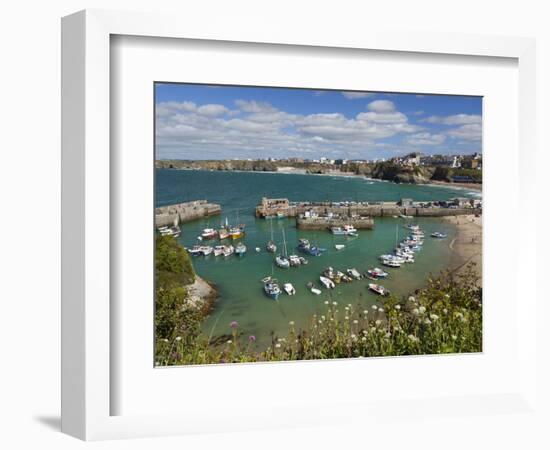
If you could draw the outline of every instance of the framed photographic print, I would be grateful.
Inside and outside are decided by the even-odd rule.
[[[535,331],[528,324],[528,312],[536,300],[535,285],[521,284],[519,278],[505,275],[521,272],[521,261],[535,261],[535,241],[527,226],[534,213],[528,177],[534,163],[534,45],[530,39],[374,32],[327,37],[321,29],[282,31],[254,26],[206,28],[191,20],[161,15],[88,11],[63,18],[63,431],[86,440],[376,421],[398,422],[402,414],[427,418],[437,409],[439,416],[493,416],[504,409],[527,415],[536,396]],[[327,396],[328,383],[353,394]],[[517,173],[502,169],[511,161],[519,163]]]

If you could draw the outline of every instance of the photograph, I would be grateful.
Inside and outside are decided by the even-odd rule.
[[[483,96],[228,85],[196,84],[175,82],[154,82],[154,314],[154,367],[471,353],[483,352],[482,274]]]

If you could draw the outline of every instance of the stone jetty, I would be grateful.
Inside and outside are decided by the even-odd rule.
[[[171,226],[201,218],[221,214],[221,207],[219,204],[209,203],[205,200],[197,200],[193,201],[155,208],[155,224],[157,227],[164,226]]]

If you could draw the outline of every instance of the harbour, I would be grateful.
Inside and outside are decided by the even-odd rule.
[[[393,215],[376,217],[376,227],[369,229],[358,229],[355,235],[333,234],[330,229],[305,229],[297,226],[295,217],[274,217],[269,220],[256,217],[255,209],[262,198],[293,198],[300,192],[307,192],[312,202],[340,202],[346,199],[351,202],[397,202],[404,198],[413,198],[418,201],[449,200],[457,197],[457,191],[441,187],[401,185],[358,179],[301,175],[184,171],[162,169],[157,171],[157,207],[166,206],[175,200],[179,202],[190,201],[194,198],[205,198],[221,207],[221,215],[202,217],[180,225],[183,233],[177,239],[186,247],[191,249],[196,245],[213,247],[212,253],[192,258],[197,274],[216,285],[219,297],[212,313],[203,323],[203,332],[214,340],[227,333],[226,324],[235,320],[256,337],[258,346],[269,345],[273,336],[287,329],[289,320],[295,322],[297,327],[305,326],[312,316],[323,311],[325,301],[357,303],[367,308],[377,303],[378,295],[369,288],[369,284],[378,283],[363,276],[367,270],[382,266],[379,256],[392,251],[411,232],[403,227],[410,219]],[[402,295],[419,288],[430,273],[438,273],[449,266],[452,255],[448,245],[458,233],[453,222],[431,217],[414,216],[414,223],[419,224],[427,236],[436,231],[447,235],[447,239],[425,238],[425,244],[413,263],[399,269],[383,268],[389,275],[382,285],[392,293]],[[215,256],[215,249],[223,243],[218,239],[198,241],[205,229],[219,230],[227,222],[231,226],[244,225],[244,236],[222,244],[233,247],[232,254]],[[347,275],[348,269],[356,269],[362,279],[337,284],[334,289],[326,289],[318,278],[328,267]],[[281,251],[285,242],[288,256],[295,254],[306,258],[308,263],[285,268],[278,267],[274,260]],[[268,277],[276,278],[281,292],[275,302],[265,294],[263,280]],[[301,238],[325,250],[321,256],[311,256],[298,250]],[[267,252],[266,245],[272,236],[277,248],[277,253]],[[460,191],[460,195],[472,199],[479,199],[479,192]],[[246,246],[246,252],[240,256],[234,253],[239,242]],[[295,290],[295,295],[288,295],[283,287],[290,283]],[[321,290],[318,296],[311,289]]]

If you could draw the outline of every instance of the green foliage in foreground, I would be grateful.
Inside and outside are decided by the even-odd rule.
[[[211,343],[203,336],[198,334],[198,321],[195,326],[176,326],[169,335],[157,336],[156,355],[157,365],[169,365],[321,359],[337,358],[476,352],[482,351],[482,290],[477,286],[478,279],[471,264],[463,274],[457,276],[445,271],[438,279],[429,279],[426,288],[407,298],[390,297],[381,299],[382,303],[367,310],[355,305],[325,299],[325,313],[312,317],[306,329],[300,330],[290,321],[287,336],[274,337],[272,344],[268,349],[260,351],[256,348],[254,336],[247,336],[234,321],[228,328],[229,339],[220,344]]]

